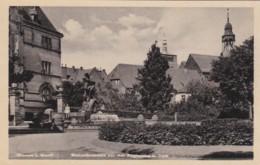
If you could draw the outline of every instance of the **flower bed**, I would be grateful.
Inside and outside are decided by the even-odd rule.
[[[99,139],[103,140],[126,143],[148,144],[173,145],[253,145],[253,123],[250,121],[245,121],[234,119],[226,119],[224,120],[211,120],[203,121],[201,125],[188,124],[184,125],[168,125],[160,123],[155,124],[151,125],[147,125],[143,122],[116,122],[118,123],[110,122],[106,123],[100,126]]]

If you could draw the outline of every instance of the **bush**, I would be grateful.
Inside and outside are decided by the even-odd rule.
[[[205,115],[193,114],[188,114],[186,115],[178,115],[177,120],[180,121],[201,121],[209,118]]]
[[[253,145],[253,123],[250,121],[246,121],[235,119],[227,119],[223,120],[219,119],[217,120],[208,120],[202,121],[200,126],[194,124],[178,125],[168,125],[161,123],[157,123],[153,125],[145,125],[144,122],[123,122],[111,123],[111,122],[103,124],[100,128],[99,139],[103,140],[126,143],[148,144],[173,145]]]

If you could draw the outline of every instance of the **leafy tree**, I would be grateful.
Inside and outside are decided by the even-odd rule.
[[[248,109],[252,111],[253,97],[253,80],[254,82],[253,73],[253,67],[254,45],[254,37],[250,37],[250,38],[244,41],[243,45],[237,46],[231,51],[231,55],[229,57],[225,57],[221,56],[219,60],[212,62],[212,70],[211,79],[220,84],[220,89],[226,99],[229,100],[235,107],[239,104],[247,105]],[[249,113],[252,114],[252,112]]]
[[[73,84],[69,81],[64,81],[62,82],[63,88],[63,98],[64,102],[70,106],[75,107],[80,107],[82,106],[83,98],[84,91],[83,82],[78,81],[74,84]]]
[[[166,76],[166,72],[169,68],[168,61],[164,58],[161,55],[160,50],[156,45],[157,42],[151,46],[151,52],[150,50],[147,54],[148,58],[144,61],[144,68],[139,69],[138,72],[139,88],[139,92],[141,95],[141,100],[142,104],[146,109],[147,110],[153,112],[159,110],[163,110],[166,103],[170,102],[172,95],[171,93],[174,91],[173,87],[171,84],[171,79],[170,75]]]
[[[203,106],[209,106],[213,104],[216,96],[218,92],[217,93],[217,88],[214,86],[216,85],[211,82],[206,81],[208,80],[205,80],[201,81],[192,81],[187,85],[187,89],[188,93],[191,93],[191,95],[189,98],[189,100],[194,100],[194,101],[202,103]]]
[[[24,66],[21,62],[21,58],[18,56],[10,56],[9,59],[9,85],[10,87],[12,83],[17,83],[17,84],[31,81],[32,77],[33,79],[33,75],[32,71],[26,70],[25,71]]]
[[[138,99],[138,95],[136,95],[136,91],[135,86],[133,90],[129,91],[128,91],[124,94],[119,94],[117,90],[111,87],[113,86],[109,83],[107,83],[105,87],[99,90],[100,91],[97,96],[98,97],[98,101],[100,105],[104,104],[106,108],[106,110],[113,111],[141,111],[142,109],[142,105],[141,105],[139,100]]]
[[[208,81],[208,80],[203,79],[202,81],[191,81],[187,86],[187,91],[192,94],[191,95],[187,100],[188,101],[182,101],[178,103],[176,103],[173,107],[173,111],[178,112],[182,114],[186,114],[193,115],[191,114],[198,115],[204,115],[209,117],[218,116],[218,112],[215,106],[215,99],[218,93],[217,89],[213,83]]]

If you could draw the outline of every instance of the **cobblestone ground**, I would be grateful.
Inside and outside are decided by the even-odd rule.
[[[12,159],[205,159],[215,159],[252,159],[253,155],[253,146],[168,146],[152,145],[130,144],[117,143],[98,140],[98,130],[82,130],[80,131],[63,133],[41,134],[13,135],[9,139],[9,158]]]

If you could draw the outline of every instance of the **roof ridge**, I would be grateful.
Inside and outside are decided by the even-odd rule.
[[[144,65],[132,64],[120,63],[116,66],[122,65],[135,66],[142,66]]]
[[[207,56],[214,57],[218,57],[220,56],[214,55],[202,54],[190,53],[191,56]]]

